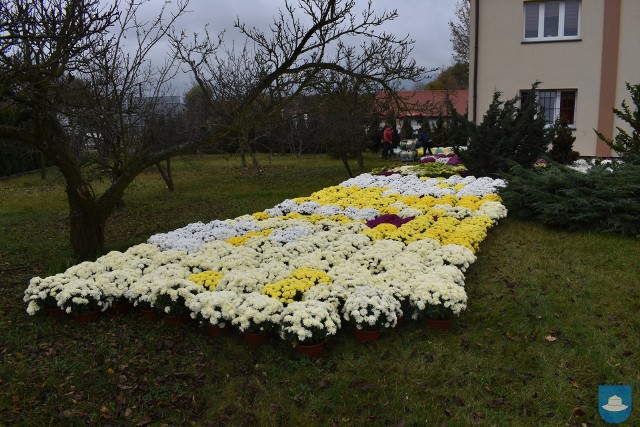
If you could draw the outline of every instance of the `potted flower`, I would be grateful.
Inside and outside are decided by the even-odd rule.
[[[317,356],[323,351],[326,338],[337,333],[341,322],[339,313],[334,305],[326,302],[311,300],[305,301],[298,301],[288,304],[282,312],[282,316],[280,326],[280,335],[282,339],[293,342],[297,351],[313,356]]]
[[[212,291],[208,292],[202,292],[195,295],[188,303],[188,307],[191,311],[191,317],[199,320],[203,323],[208,326],[208,332],[211,336],[215,336],[228,334],[231,330],[230,326],[232,318],[236,316],[237,309],[242,299],[235,292],[227,291]]]
[[[170,324],[185,323],[189,320],[191,313],[189,306],[192,299],[198,294],[205,291],[203,287],[189,280],[175,277],[173,278],[160,278],[156,280],[157,287],[155,291],[155,310],[164,315],[165,323]]]
[[[71,279],[56,295],[57,305],[61,308],[68,314],[72,315],[78,322],[88,322],[96,319],[99,312],[107,309],[108,305],[105,301],[101,288],[93,279]]]
[[[340,313],[346,299],[350,294],[347,288],[341,285],[333,283],[335,284],[320,286],[315,286],[304,292],[302,299],[304,301],[315,300],[329,303],[334,306],[337,312]]]
[[[136,271],[131,269],[120,269],[99,274],[95,276],[95,280],[102,290],[105,301],[112,310],[121,313],[127,311],[129,306],[129,302],[125,295],[131,285],[140,278],[140,274]]]
[[[35,277],[30,280],[29,285],[24,292],[23,301],[28,304],[26,310],[29,315],[35,315],[41,309],[45,309],[50,317],[60,317],[66,314],[57,304],[56,296],[71,279],[61,273],[54,276],[50,276],[45,278]]]
[[[461,311],[466,308],[467,296],[464,288],[451,281],[441,279],[437,281],[433,280],[426,281],[418,284],[413,288],[410,296],[410,300],[413,307],[413,311],[412,318],[416,319],[421,318],[427,319],[427,323],[430,327],[440,329],[447,328],[450,320],[454,315],[459,315]]]
[[[376,341],[379,338],[380,332],[383,328],[390,328],[395,326],[399,315],[402,314],[400,303],[388,290],[371,286],[361,286],[354,289],[352,293],[346,300],[343,309],[343,315],[344,319],[353,323],[355,327],[354,332],[356,339],[362,342]]]
[[[152,320],[158,319],[161,316],[154,310],[157,293],[157,286],[153,279],[153,276],[149,277],[144,277],[130,285],[128,289],[124,291],[124,295],[133,305],[133,306],[140,310],[142,317]]]
[[[400,327],[403,320],[408,317],[413,310],[412,309],[410,297],[411,291],[411,286],[409,282],[400,280],[395,280],[388,283],[384,283],[379,285],[388,292],[390,292],[400,305],[400,314],[398,314],[398,318],[396,323],[396,327]]]
[[[232,324],[238,328],[247,343],[257,345],[265,342],[269,334],[277,331],[279,326],[283,305],[279,300],[270,297],[257,292],[253,292],[242,296],[244,297],[238,307],[236,315],[232,320]]]

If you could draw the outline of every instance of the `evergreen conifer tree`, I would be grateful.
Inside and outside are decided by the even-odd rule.
[[[400,133],[400,139],[409,139],[413,137],[413,129],[411,125],[411,119],[409,116],[405,116],[403,119],[401,128]]]
[[[573,144],[576,138],[573,136],[571,128],[569,128],[568,123],[564,120],[560,120],[554,125],[553,132],[554,135],[552,143],[552,147],[549,153],[549,157],[555,162],[566,165],[574,162],[579,158],[579,153],[573,150]]]
[[[433,125],[429,131],[427,124],[427,130],[431,138],[433,146],[447,146],[447,125],[441,113]]]
[[[630,136],[623,128],[617,127],[618,132],[614,139],[607,138],[601,132],[595,131],[598,137],[606,143],[622,157],[626,161],[640,164],[640,84],[631,84],[626,82],[627,89],[630,93],[635,109],[632,111],[627,103],[623,99],[621,109],[614,108],[613,112],[615,116],[624,121],[630,126],[632,131]]]
[[[534,96],[529,96],[524,99],[520,108],[518,105],[520,100],[518,96],[503,102],[500,98],[502,93],[495,91],[490,107],[485,114],[481,123],[477,125],[451,111],[453,117],[452,124],[455,128],[451,138],[458,148],[464,139],[468,140],[467,150],[456,148],[456,152],[471,174],[478,176],[494,176],[509,170],[513,164],[518,164],[526,168],[532,167],[534,161],[545,153],[549,144],[549,133],[546,128],[545,116]],[[535,91],[538,84],[534,83],[531,93]]]

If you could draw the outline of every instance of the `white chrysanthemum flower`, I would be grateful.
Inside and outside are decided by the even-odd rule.
[[[301,344],[310,344],[322,341],[331,335],[335,335],[340,327],[341,323],[340,315],[336,307],[330,303],[316,300],[306,300],[304,301],[298,301],[288,304],[282,311],[280,326],[280,335],[282,339],[294,341]]]
[[[238,308],[242,300],[236,292],[226,291],[205,291],[195,295],[187,304],[192,313],[191,317],[195,319],[198,318],[202,319],[208,324],[215,326],[223,327],[227,326],[227,322],[229,322],[238,315]]]
[[[262,294],[258,292],[253,292],[243,296],[237,311],[238,315],[232,319],[232,324],[238,328],[241,332],[249,331],[250,332],[269,332],[275,330],[280,323],[283,308],[283,304],[278,300]]]
[[[401,304],[393,295],[389,290],[371,286],[361,286],[354,289],[353,291],[347,298],[342,309],[342,313],[345,320],[353,322],[357,329],[372,330],[377,330],[394,327],[397,323],[398,317],[402,315]]]

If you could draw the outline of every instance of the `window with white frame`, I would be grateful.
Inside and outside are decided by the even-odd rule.
[[[524,2],[524,26],[523,35],[524,41],[546,41],[579,39],[580,31],[580,10],[581,4],[580,0],[569,0],[565,1]]]
[[[571,127],[575,127],[576,94],[577,90],[536,90],[535,95],[537,100],[543,109],[543,113],[548,124],[552,124],[559,120],[563,120]],[[521,99],[524,103],[526,98],[531,95],[531,90],[527,91],[521,91]]]

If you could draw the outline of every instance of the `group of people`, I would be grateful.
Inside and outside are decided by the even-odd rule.
[[[388,159],[391,155],[393,144],[394,132],[392,128],[391,124],[387,123],[382,131],[382,159]],[[432,154],[431,144],[431,140],[428,133],[422,127],[418,129],[417,138],[417,147],[423,147],[425,155],[427,153]],[[377,149],[374,150],[377,152]]]

